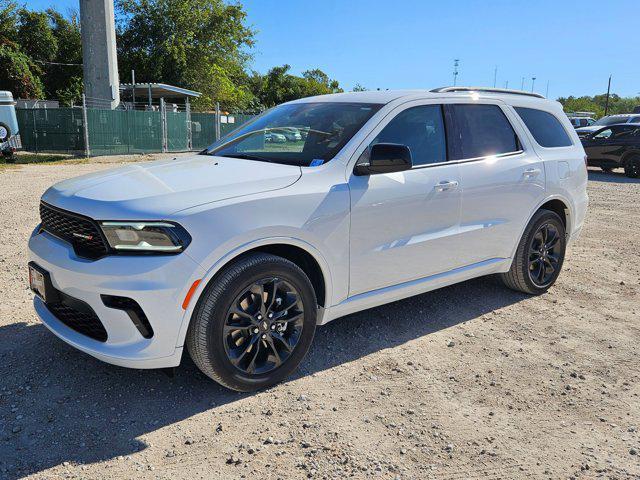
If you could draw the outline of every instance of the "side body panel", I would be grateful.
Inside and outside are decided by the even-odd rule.
[[[460,170],[463,186],[460,233],[461,241],[461,264],[468,265],[494,258],[510,258],[524,228],[528,220],[528,216],[545,196],[545,171],[543,162],[532,147],[513,111],[500,102],[482,102],[501,106],[502,110],[514,129],[520,141],[522,150],[514,154],[489,157],[460,163]]]

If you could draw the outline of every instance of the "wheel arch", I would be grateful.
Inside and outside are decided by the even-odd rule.
[[[268,253],[288,259],[300,267],[310,279],[315,291],[319,307],[322,311],[331,302],[332,288],[331,274],[328,263],[320,252],[314,247],[305,241],[293,238],[276,237],[262,239],[247,243],[231,251],[209,268],[199,283],[184,313],[176,346],[183,346],[188,328],[197,304],[207,287],[225,267],[247,255],[258,252]],[[322,320],[322,315],[318,316],[318,322]]]
[[[626,167],[627,162],[632,158],[638,156],[640,156],[640,150],[636,149],[633,149],[628,151],[623,154],[620,160],[620,164],[622,167]]]
[[[530,213],[520,232],[510,257],[513,258],[517,249],[518,244],[531,220],[538,210],[544,209],[552,211],[558,214],[563,221],[565,228],[565,232],[568,236],[572,231],[573,219],[571,204],[567,199],[559,195],[554,195],[545,198],[539,202],[535,208]]]

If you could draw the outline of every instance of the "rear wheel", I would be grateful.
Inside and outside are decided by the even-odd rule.
[[[546,292],[555,282],[561,270],[565,254],[566,244],[565,229],[564,224],[560,217],[554,212],[542,209],[535,214],[527,226],[519,244],[509,272],[500,274],[505,285],[514,290],[536,295]]]
[[[224,386],[237,391],[250,391],[268,387],[281,381],[293,372],[307,353],[314,335],[317,315],[317,303],[312,285],[305,273],[295,264],[283,258],[268,254],[256,253],[240,259],[224,269],[207,288],[198,303],[187,335],[187,347],[194,361],[203,373]]]
[[[627,177],[632,178],[638,178],[640,175],[640,155],[635,155],[628,159],[625,164],[625,173]]]

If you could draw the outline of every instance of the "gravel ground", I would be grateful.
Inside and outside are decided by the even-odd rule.
[[[0,309],[0,478],[301,478],[640,478],[640,360],[637,353],[640,342],[640,181],[627,179],[620,173],[590,172],[590,212],[581,239],[571,248],[559,281],[549,293],[535,299],[504,289],[494,277],[482,278],[340,319],[318,330],[312,350],[296,375],[284,384],[258,394],[238,394],[225,390],[203,376],[186,356],[174,379],[156,371],[137,371],[110,366],[77,351],[55,338],[35,317],[27,284],[26,238],[37,221],[38,196],[54,181],[114,166],[104,159],[99,162],[0,167],[0,288],[4,294]]]

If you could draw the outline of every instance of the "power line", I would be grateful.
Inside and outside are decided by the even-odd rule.
[[[51,65],[66,66],[82,66],[82,64],[72,63],[68,63],[52,62],[44,61],[33,59],[34,62]]]

